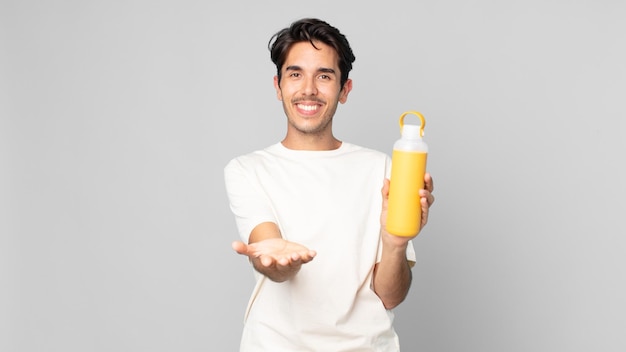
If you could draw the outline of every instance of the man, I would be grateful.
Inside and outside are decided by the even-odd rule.
[[[274,85],[287,117],[287,133],[282,141],[267,148],[231,160],[225,168],[226,189],[242,241],[234,241],[233,250],[249,258],[254,268],[257,281],[247,309],[240,351],[267,352],[322,351],[399,351],[399,342],[393,327],[393,309],[405,299],[411,283],[411,267],[416,259],[410,238],[392,236],[384,230],[389,184],[390,159],[387,154],[343,142],[333,135],[332,122],[338,103],[345,103],[352,88],[352,82],[348,75],[355,58],[347,40],[337,29],[318,19],[302,19],[275,34],[270,42],[271,58],[277,68]],[[432,177],[425,176],[425,189],[421,191],[422,227],[427,223],[429,206],[434,202]]]

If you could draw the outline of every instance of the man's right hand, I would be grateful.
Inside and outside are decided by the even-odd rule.
[[[254,242],[246,245],[244,242],[236,241],[232,243],[232,248],[238,253],[242,255],[248,256],[256,270],[276,282],[281,282],[291,279],[300,269],[302,264],[310,262],[315,256],[316,252],[296,243],[287,241],[281,238],[269,238]]]

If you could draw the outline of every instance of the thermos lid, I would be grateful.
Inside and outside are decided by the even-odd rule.
[[[402,128],[402,133],[401,131],[402,138],[407,139],[416,140],[421,138],[420,132],[421,126],[408,124],[404,124]]]
[[[416,111],[407,111],[400,116],[399,123],[401,130],[401,137],[409,139],[419,139],[423,136],[424,132],[425,123],[425,119],[422,114]],[[404,117],[410,114],[415,115],[420,118],[421,125],[404,125]]]

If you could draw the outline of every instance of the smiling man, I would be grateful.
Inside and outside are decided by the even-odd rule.
[[[240,351],[271,352],[289,351],[399,351],[399,342],[393,326],[393,310],[405,299],[411,284],[411,268],[416,260],[411,238],[393,236],[385,231],[386,212],[389,184],[390,158],[387,154],[341,141],[333,135],[332,123],[339,103],[345,103],[352,88],[352,81],[349,76],[355,57],[345,36],[324,21],[309,18],[300,20],[275,34],[270,42],[271,57],[277,69],[274,86],[287,118],[287,130],[284,140],[264,149],[234,158],[225,168],[226,188],[241,240],[233,242],[233,250],[248,257],[254,269],[256,282],[246,313]],[[434,201],[432,179],[427,173],[421,195],[422,227],[427,223],[429,207]]]
[[[282,101],[284,109],[288,119],[288,129],[286,138],[282,142],[285,147],[292,149],[325,150],[338,148],[341,142],[332,135],[332,120],[339,102],[345,103],[352,86],[352,82],[349,78],[344,82],[340,81],[337,52],[330,46],[319,41],[311,42],[298,42],[291,47],[279,75],[275,76],[274,83],[277,93],[278,99]]]

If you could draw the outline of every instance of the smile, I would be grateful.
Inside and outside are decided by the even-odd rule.
[[[318,110],[319,106],[320,105],[311,105],[297,104],[298,109],[300,109],[306,111],[314,111]]]

